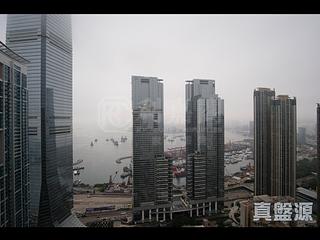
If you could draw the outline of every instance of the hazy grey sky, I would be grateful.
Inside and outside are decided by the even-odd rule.
[[[124,126],[131,123],[131,75],[155,76],[164,79],[165,117],[165,124],[175,123],[184,124],[185,114],[184,81],[195,78],[216,79],[216,91],[225,101],[225,120],[227,124],[233,121],[245,122],[253,119],[253,89],[257,87],[266,87],[275,88],[277,94],[286,94],[297,97],[298,120],[315,120],[315,104],[320,101],[320,15],[314,15],[73,15],[73,46],[74,118],[75,128],[85,124],[100,125],[115,125]],[[5,42],[6,15],[0,15],[0,40]]]

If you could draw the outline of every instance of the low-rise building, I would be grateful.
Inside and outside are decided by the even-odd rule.
[[[249,227],[252,220],[252,205],[250,200],[240,201],[240,226],[243,227]]]

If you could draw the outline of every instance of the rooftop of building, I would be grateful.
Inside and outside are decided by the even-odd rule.
[[[302,187],[298,187],[297,189],[297,193],[300,193],[308,196],[312,198],[317,199],[317,192],[313,191],[307,189]]]
[[[211,79],[193,79],[191,80],[187,80],[184,82],[189,83],[195,83],[193,82],[198,80],[199,81],[206,81],[215,83],[215,80]]]
[[[277,98],[286,99],[290,98],[289,97],[288,95],[277,95]]]
[[[30,62],[24,58],[13,51],[9,48],[2,42],[0,40],[0,52],[1,52],[9,57],[22,64],[27,64]]]
[[[132,76],[132,80],[140,79],[144,79],[149,80],[149,79],[156,80],[160,82],[164,80],[156,77],[147,76],[133,75]]]
[[[275,91],[275,89],[268,88],[264,87],[258,87],[254,90],[259,91]]]
[[[280,100],[287,100],[292,99],[292,100],[296,98],[294,97],[289,97],[289,95],[278,95],[274,98],[277,100],[277,99]]]
[[[250,206],[251,202],[251,200],[247,199],[248,200],[243,200],[239,202],[241,205],[246,206]]]
[[[253,199],[254,202],[263,202],[272,203],[280,201],[280,202],[282,201],[286,201],[293,202],[294,200],[294,198],[290,196],[277,196],[261,195],[256,195],[258,196],[254,196]]]

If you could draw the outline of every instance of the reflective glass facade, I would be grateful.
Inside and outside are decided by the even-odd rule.
[[[31,217],[33,226],[56,226],[70,215],[70,211],[73,206],[72,188],[73,180],[72,164],[73,160],[72,137],[72,48],[71,15],[39,14],[13,14],[8,16],[7,23],[7,45],[19,54],[30,61],[28,65],[29,87],[29,131],[30,151]]]
[[[28,227],[30,218],[30,198],[28,144],[27,130],[28,122],[27,116],[28,108],[27,73],[25,62],[20,62],[18,58],[0,42],[0,45],[5,51],[0,50],[0,227]]]
[[[164,132],[163,109],[163,85],[160,79],[152,77],[132,76],[132,97],[133,119],[133,202],[134,212],[139,214],[136,218],[141,216],[139,211],[154,208],[152,214],[155,212],[157,207],[169,208],[170,210],[172,197],[172,167],[171,160],[164,157]]]
[[[272,100],[275,96],[275,91],[268,88],[258,88],[254,90],[254,148],[255,182],[254,187],[255,191],[255,195],[265,195],[263,194],[271,195],[271,185],[270,181],[271,169],[271,110],[271,104]]]
[[[186,88],[186,141],[187,163],[187,177],[186,181],[187,195],[191,205],[204,204],[203,206],[219,203],[219,207],[223,205],[224,191],[224,101],[215,92],[215,81],[211,80],[195,79],[191,81],[187,81]]]

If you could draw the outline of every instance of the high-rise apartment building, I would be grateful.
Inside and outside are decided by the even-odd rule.
[[[271,168],[271,108],[271,102],[275,95],[275,91],[268,88],[259,88],[254,90],[254,150],[255,180],[254,189],[255,195],[271,194],[271,184],[270,180]]]
[[[296,161],[297,157],[296,152],[297,145],[296,140],[297,131],[296,121],[297,123],[296,114],[296,98],[290,98],[286,95],[279,95],[272,101],[271,108],[271,175],[269,176],[271,180],[271,196],[288,196],[295,197],[296,189]]]
[[[253,137],[254,135],[254,121],[250,121],[249,124],[249,137]]]
[[[6,38],[8,46],[20,55],[30,61],[28,65],[29,115],[29,128],[30,176],[31,200],[31,216],[32,226],[57,226],[70,215],[73,204],[73,173],[72,169],[73,159],[72,132],[72,44],[71,15],[43,14],[9,14],[7,18],[7,31]]]
[[[172,166],[171,159],[167,159],[164,155],[164,129],[163,106],[163,85],[162,80],[154,77],[132,76],[132,99],[133,121],[133,213],[135,221],[147,221],[164,219],[167,217],[172,217],[171,207],[172,195]]]
[[[266,194],[272,196],[288,196],[295,197],[296,169],[296,141],[297,137],[296,124],[297,120],[296,115],[296,99],[285,95],[280,95],[275,98],[275,91],[267,88],[259,88],[254,91],[254,149],[255,171],[255,195],[261,195]]]
[[[187,176],[186,181],[187,195],[190,206],[190,215],[202,213],[209,214],[217,211],[221,207],[223,207],[224,189],[224,101],[215,92],[215,80],[194,79],[186,82],[186,148],[187,160],[186,164]]]
[[[27,69],[26,64],[29,62],[15,53],[0,42],[0,227],[29,227],[30,202],[29,169],[28,144],[28,105],[27,76]]]
[[[306,144],[306,128],[302,127],[299,127],[298,130],[298,137],[297,142],[299,145],[303,145]]]

